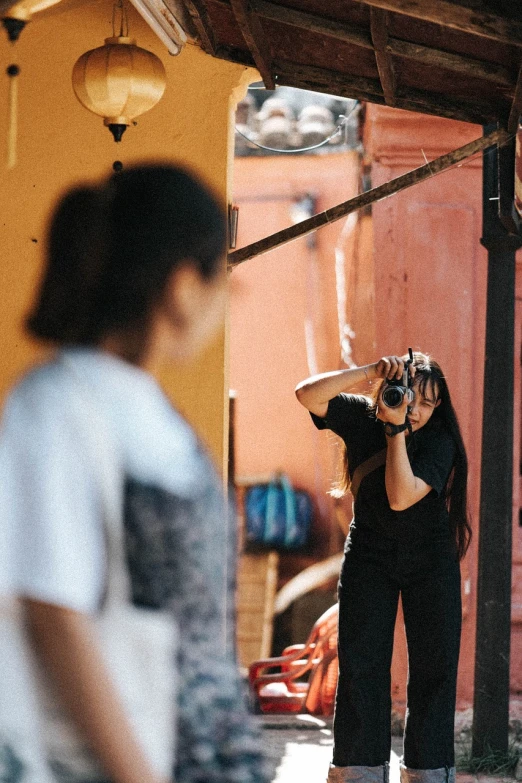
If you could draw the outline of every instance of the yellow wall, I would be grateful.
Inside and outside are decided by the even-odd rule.
[[[104,0],[79,7],[77,3],[38,15],[26,28],[14,47],[0,31],[0,400],[21,371],[28,367],[40,349],[24,335],[21,321],[31,302],[41,267],[48,213],[58,196],[70,183],[110,173],[115,159],[127,164],[136,161],[157,159],[180,162],[193,168],[226,200],[228,190],[233,104],[256,72],[206,56],[198,47],[188,45],[178,57],[171,56],[132,7],[128,8],[130,32],[140,46],[155,52],[162,60],[167,72],[167,89],[160,103],[137,120],[137,126],[128,128],[121,143],[116,144],[100,118],[85,110],[77,101],[71,88],[71,73],[74,62],[85,51],[100,46],[112,30],[112,3]],[[220,466],[226,451],[228,385],[226,375],[226,330],[193,366],[166,371],[161,379],[167,391],[203,437]],[[4,143],[7,133],[7,79],[4,68],[13,61],[20,65],[18,163],[10,172],[5,169]]]

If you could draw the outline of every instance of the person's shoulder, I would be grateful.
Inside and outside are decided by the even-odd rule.
[[[376,419],[375,414],[375,408],[374,401],[368,396],[360,394],[350,394],[344,393],[338,396],[340,399],[338,405],[352,423],[358,421],[362,423],[367,422],[373,423]]]
[[[358,394],[341,393],[337,397],[330,401],[332,403],[335,399],[338,405],[363,413],[367,414],[371,413],[374,407],[374,403],[370,397],[364,395]]]
[[[371,422],[375,419],[372,400],[364,395],[358,395],[345,393],[341,393],[329,401],[327,413],[323,421],[327,426],[342,437],[355,430],[365,425],[366,422]]]
[[[59,363],[54,359],[49,359],[36,365],[25,371],[12,387],[7,395],[5,407],[6,414],[28,408],[34,414],[38,410],[59,402],[67,392],[67,377]]]

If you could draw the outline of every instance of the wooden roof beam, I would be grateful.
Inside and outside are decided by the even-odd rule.
[[[470,102],[456,97],[449,97],[442,93],[426,91],[416,88],[399,86],[397,90],[396,107],[413,111],[436,114],[442,117],[461,120],[478,124],[500,121],[506,122],[508,113],[507,107],[504,114],[499,116],[499,106],[492,106],[491,102],[482,100]]]
[[[342,97],[364,100],[383,105],[385,101],[383,90],[379,80],[342,74],[324,69],[276,59],[274,65],[278,85],[286,85],[330,94]],[[444,95],[407,87],[397,87],[395,99],[395,107],[413,111],[418,111],[452,119],[479,124],[498,120],[498,110],[489,101],[469,102],[455,98],[449,98]]]
[[[343,24],[342,22],[330,20],[317,15],[282,6],[268,0],[251,0],[252,6],[258,15],[267,19],[306,30],[369,49],[373,48],[371,36],[364,30],[355,26]]]
[[[216,45],[215,38],[206,7],[203,0],[183,0],[186,8],[199,35],[203,50],[214,57],[216,54]]]
[[[304,65],[285,60],[275,60],[274,67],[277,78],[278,85],[292,86],[294,80],[296,86],[307,85],[303,88],[338,96],[363,100],[368,100],[384,104],[384,95],[382,87],[378,79],[371,79],[364,77],[340,73],[312,66]]]
[[[272,73],[272,57],[268,41],[263,30],[261,23],[252,8],[249,0],[230,0],[233,13],[249,50],[251,53],[257,68],[267,90],[275,90],[275,82]]]
[[[435,67],[466,76],[496,84],[507,95],[512,95],[514,91],[514,84],[510,72],[505,68],[497,64],[459,55],[395,38],[389,37],[387,47],[391,54],[418,62],[428,66]]]
[[[387,48],[388,40],[388,16],[387,12],[377,8],[370,8],[370,23],[371,35],[375,53],[376,62],[383,91],[386,104],[391,107],[395,106],[395,77],[392,58]]]
[[[479,138],[422,166],[327,210],[251,244],[228,254],[229,267],[234,267],[245,261],[291,242],[364,207],[379,201],[446,170],[460,162],[495,144],[503,145],[509,138],[506,130],[498,129],[487,135]]]
[[[516,19],[512,19],[491,12],[491,4],[487,4],[482,0],[475,0],[471,3],[456,2],[451,0],[355,0],[367,5],[440,25],[466,33],[516,46],[522,46],[522,23]]]
[[[491,63],[406,41],[388,36],[387,50],[393,55],[416,61],[426,65],[433,66],[497,84],[499,87],[506,88],[506,94],[512,94],[514,89],[512,76],[506,68],[495,63]],[[259,16],[325,36],[367,49],[374,49],[371,36],[364,30],[344,23],[323,18],[319,16],[278,5],[270,0],[252,0],[252,6]]]

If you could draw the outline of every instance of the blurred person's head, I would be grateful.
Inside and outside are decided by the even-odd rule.
[[[224,258],[226,231],[223,209],[209,190],[187,171],[170,165],[142,165],[129,168],[93,186],[79,186],[66,193],[58,204],[50,223],[47,265],[34,309],[28,320],[28,328],[33,335],[61,345],[99,346],[118,354],[130,361],[143,365],[161,358],[190,359],[213,336],[223,317],[225,292],[225,271]]]

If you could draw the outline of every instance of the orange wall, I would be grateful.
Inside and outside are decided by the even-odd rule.
[[[61,192],[73,182],[110,173],[113,161],[130,162],[155,159],[180,162],[193,168],[226,200],[228,187],[233,103],[256,72],[206,56],[198,47],[188,45],[179,57],[171,57],[132,6],[128,8],[130,32],[140,46],[155,52],[163,60],[167,73],[167,89],[161,101],[127,130],[120,144],[116,144],[100,118],[86,111],[77,101],[70,86],[73,63],[84,51],[100,46],[111,33],[112,3],[106,0],[62,10],[59,6],[34,17],[15,47],[9,44],[3,31],[0,37],[0,61],[4,68],[14,60],[20,65],[18,163],[11,171],[4,170],[4,144],[0,145],[0,243],[3,251],[0,260],[0,288],[3,297],[0,312],[0,400],[16,377],[35,357],[37,348],[24,334],[20,323],[31,302],[41,267],[45,228],[50,209]],[[227,414],[226,337],[224,330],[211,348],[193,366],[167,371],[162,379],[167,390],[207,442],[219,464],[226,453]],[[7,76],[0,80],[0,141],[6,139]]]

